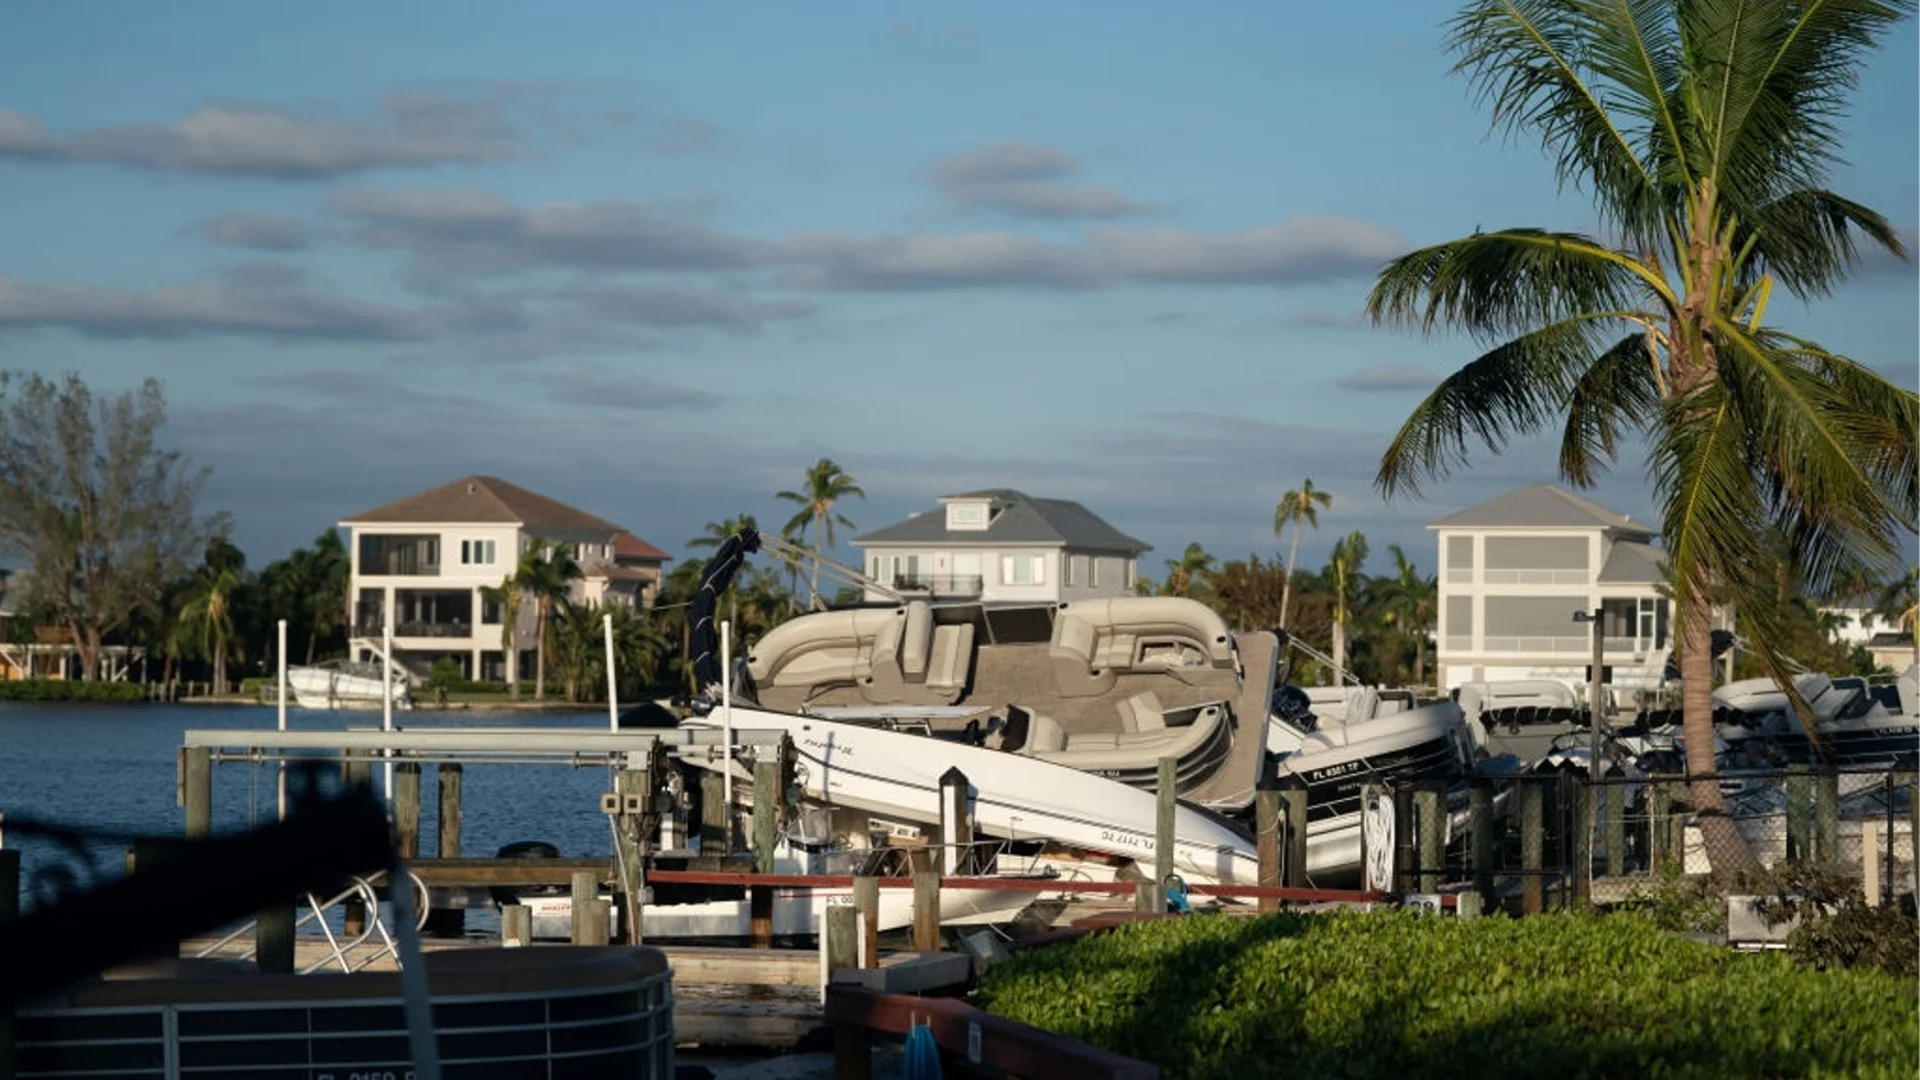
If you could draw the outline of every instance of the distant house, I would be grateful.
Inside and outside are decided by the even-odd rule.
[[[494,477],[476,474],[351,516],[339,524],[351,533],[350,624],[354,655],[364,658],[376,653],[385,626],[392,625],[396,661],[419,669],[441,656],[457,656],[469,678],[504,679],[503,606],[486,595],[513,574],[521,555],[538,539],[563,545],[586,572],[569,599],[581,603],[651,606],[657,595],[667,554],[616,524]],[[531,605],[523,605],[517,625],[523,678],[532,671],[535,620]]]
[[[1615,687],[1655,686],[1671,650],[1672,603],[1661,594],[1665,555],[1653,542],[1656,528],[1556,486],[1536,483],[1442,518],[1428,526],[1437,536],[1439,574],[1438,683],[1445,690],[1471,681],[1552,678],[1582,686],[1591,654],[1592,624],[1573,620],[1576,612],[1601,610],[1604,657]]]
[[[992,603],[1047,602],[1131,595],[1138,557],[1151,547],[1122,533],[1075,501],[1033,497],[1012,489],[992,489],[940,497],[938,511],[914,513],[904,520],[859,536],[851,542],[863,551],[867,577],[900,593],[940,599],[966,599]],[[883,600],[885,595],[870,588],[866,600]]]

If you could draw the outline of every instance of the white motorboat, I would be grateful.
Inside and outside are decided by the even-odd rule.
[[[1488,730],[1504,727],[1511,733],[1518,733],[1522,726],[1534,724],[1587,724],[1587,711],[1573,688],[1564,682],[1552,678],[1471,682],[1461,685],[1454,697],[1466,717],[1480,721]]]
[[[303,708],[330,710],[345,709],[379,709],[383,707],[383,693],[391,696],[394,709],[407,710],[413,708],[408,681],[402,674],[393,673],[383,680],[383,665],[379,662],[355,662],[341,660],[310,666],[292,666],[287,669],[288,684],[293,693],[294,702]]]
[[[1820,672],[1796,675],[1794,685],[1812,712],[1814,732],[1829,751],[1831,762],[1842,767],[1912,768],[1920,754],[1920,664],[1910,665],[1888,692],[1876,695],[1864,679],[1849,676],[1836,679]],[[1805,725],[1781,686],[1765,678],[1735,681],[1713,691],[1719,734],[1728,742],[1729,752],[1758,765],[1811,761],[1816,756]]]

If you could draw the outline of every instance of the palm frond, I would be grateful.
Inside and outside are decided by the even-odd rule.
[[[1511,136],[1526,129],[1535,132],[1553,158],[1560,182],[1589,186],[1609,221],[1638,242],[1650,242],[1665,230],[1659,180],[1644,164],[1631,133],[1618,122],[1609,107],[1636,106],[1649,116],[1658,109],[1652,101],[1632,102],[1632,86],[1664,83],[1661,67],[1671,47],[1657,31],[1657,21],[1628,17],[1627,24],[1642,31],[1647,60],[1638,64],[1602,53],[1595,43],[1608,37],[1599,31],[1607,12],[1596,5],[1539,0],[1479,0],[1451,21],[1449,46],[1457,58],[1455,71],[1466,74],[1481,101],[1490,106],[1492,127]],[[1617,94],[1591,80],[1596,59],[1612,68]]]
[[[1561,320],[1489,351],[1444,379],[1412,412],[1383,454],[1374,486],[1389,498],[1401,493],[1417,494],[1423,481],[1441,478],[1466,462],[1470,441],[1476,441],[1497,454],[1511,438],[1536,432],[1560,414],[1605,347],[1601,336],[1609,324],[1619,325],[1619,314],[1603,312]]]
[[[1366,314],[1377,324],[1416,325],[1429,333],[1438,325],[1460,327],[1484,342],[1529,333],[1547,324],[1590,312],[1636,310],[1651,298],[1662,319],[1677,308],[1670,290],[1655,271],[1582,235],[1534,229],[1513,229],[1473,236],[1421,249],[1391,261],[1381,272],[1367,301]]]
[[[1645,332],[1625,336],[1590,365],[1575,383],[1567,399],[1568,414],[1560,453],[1560,473],[1571,482],[1583,486],[1591,484],[1601,469],[1615,460],[1622,433],[1646,429],[1649,419],[1657,414],[1660,398],[1659,361],[1649,347]]]
[[[1734,249],[1749,252],[1741,268],[1740,281],[1743,285],[1769,272],[1799,298],[1827,295],[1858,257],[1862,238],[1905,260],[1908,254],[1898,232],[1886,218],[1865,206],[1824,189],[1808,188],[1791,192],[1752,209],[1735,224]]]
[[[1837,126],[1865,59],[1895,25],[1915,9],[1911,0],[1814,0],[1792,4],[1774,0],[1696,0],[1679,6],[1680,26],[1699,126],[1694,168],[1737,213],[1773,201],[1790,192],[1819,186],[1838,156],[1842,133]]]

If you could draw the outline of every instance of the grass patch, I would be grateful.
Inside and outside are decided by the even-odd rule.
[[[1630,915],[1569,914],[1464,920],[1390,912],[1251,917],[1205,916],[1126,926],[1076,942],[1022,953],[986,971],[979,991],[984,1005],[998,1014],[1160,1065],[1170,1078],[1238,1078],[1612,1077],[1913,1077],[1916,1069],[1915,992],[1911,982],[1874,971],[1814,971],[1780,954],[1740,954],[1675,938]]]

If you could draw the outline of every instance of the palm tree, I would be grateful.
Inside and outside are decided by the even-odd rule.
[[[556,605],[565,602],[572,582],[582,577],[583,572],[567,546],[546,539],[535,539],[523,553],[513,577],[518,588],[536,604],[536,658],[535,701],[544,701],[546,666],[550,624]]]
[[[1169,572],[1161,591],[1164,595],[1185,597],[1194,593],[1197,584],[1204,593],[1206,576],[1214,570],[1216,563],[1215,557],[1207,553],[1199,542],[1190,542],[1181,558],[1164,560]]]
[[[519,660],[517,629],[523,590],[517,574],[506,577],[499,586],[482,586],[481,591],[485,599],[500,605],[502,614],[502,648],[505,664],[505,675],[511,700],[517,701],[520,697]]]
[[[1880,589],[1875,599],[1874,613],[1909,633],[1913,638],[1916,661],[1920,663],[1920,567],[1910,567],[1903,576],[1890,581]]]
[[[1412,637],[1415,649],[1414,684],[1424,686],[1424,662],[1428,635],[1436,620],[1437,608],[1437,577],[1431,576],[1421,577],[1399,544],[1393,543],[1387,546],[1394,560],[1394,574],[1384,581],[1378,598],[1383,620],[1402,634]]]
[[[1367,540],[1361,532],[1356,531],[1334,542],[1326,573],[1333,586],[1331,647],[1331,658],[1335,667],[1343,672],[1347,666],[1347,630],[1352,614],[1352,605],[1362,580],[1361,569],[1368,554]]]
[[[1792,534],[1807,585],[1816,592],[1844,558],[1892,559],[1900,525],[1913,529],[1920,496],[1915,441],[1920,399],[1859,364],[1764,323],[1776,285],[1804,300],[1825,294],[1847,274],[1862,243],[1905,255],[1893,227],[1875,211],[1824,188],[1838,151],[1838,124],[1865,56],[1913,7],[1911,0],[1730,4],[1475,0],[1451,24],[1450,46],[1502,131],[1538,135],[1563,182],[1588,189],[1611,240],[1532,228],[1480,233],[1398,257],[1382,270],[1366,305],[1373,322],[1464,330],[1490,349],[1441,382],[1407,420],[1383,456],[1375,483],[1390,498],[1464,463],[1470,439],[1496,452],[1512,437],[1560,426],[1559,473],[1576,486],[1589,485],[1631,435],[1645,435],[1668,556],[1676,570],[1676,618],[1691,791],[1719,872],[1758,866],[1725,812],[1713,771],[1709,589],[1729,590],[1775,678],[1791,687],[1775,643],[1779,606],[1747,581],[1769,522]]]
[[[1286,567],[1286,576],[1281,603],[1280,628],[1287,629],[1291,606],[1292,582],[1302,524],[1317,530],[1317,515],[1320,508],[1330,507],[1332,499],[1331,493],[1315,488],[1310,477],[1304,479],[1300,489],[1287,491],[1275,508],[1274,531],[1276,538],[1280,537],[1289,525],[1293,530]]]
[[[227,666],[229,658],[240,659],[243,654],[234,618],[234,597],[243,585],[245,558],[243,553],[223,536],[215,536],[206,546],[202,566],[194,577],[179,615],[179,622],[212,665],[212,692],[218,696],[227,692]]]
[[[309,638],[305,662],[310,665],[314,662],[319,641],[340,632],[347,622],[351,561],[344,543],[336,529],[328,528],[316,537],[310,550],[310,591],[302,603],[309,620]]]
[[[830,459],[823,457],[806,472],[802,492],[780,491],[775,497],[802,507],[782,528],[783,534],[802,535],[810,522],[814,532],[813,565],[809,586],[810,606],[820,607],[819,578],[824,549],[834,544],[834,526],[855,527],[852,521],[832,510],[840,499],[851,497],[865,498],[865,494],[855,480]]]

